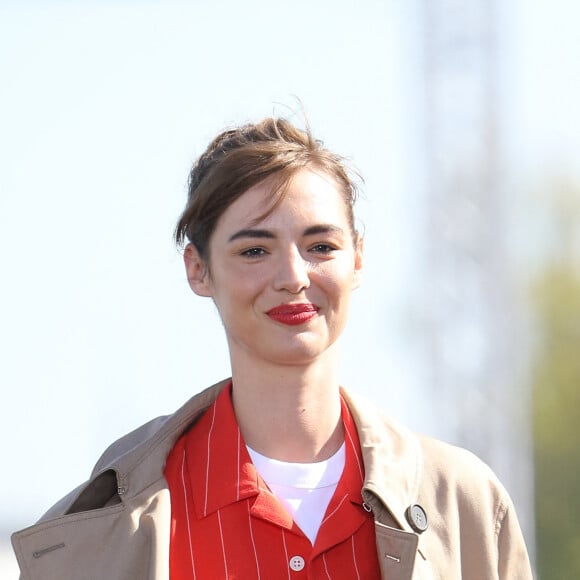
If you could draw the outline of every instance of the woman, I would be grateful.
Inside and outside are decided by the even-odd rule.
[[[219,134],[191,170],[188,202],[176,230],[177,241],[185,244],[184,258],[188,281],[194,293],[213,299],[222,319],[230,351],[232,377],[198,394],[172,416],[155,420],[111,445],[98,462],[89,481],[64,498],[35,525],[14,535],[13,541],[24,579],[187,579],[253,578],[409,579],[414,578],[531,579],[526,551],[512,503],[492,472],[469,452],[411,433],[380,416],[375,409],[339,387],[336,342],[346,323],[351,292],[358,286],[363,254],[362,239],[354,227],[353,208],[356,189],[343,160],[284,119],[268,119]]]

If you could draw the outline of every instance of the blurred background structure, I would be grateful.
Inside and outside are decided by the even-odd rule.
[[[506,45],[501,35],[503,14],[494,0],[480,0],[467,3],[460,0],[424,0],[422,35],[424,47],[424,102],[426,166],[424,174],[424,206],[427,213],[423,254],[427,260],[424,270],[425,339],[428,357],[425,366],[426,382],[435,394],[432,404],[439,417],[446,417],[443,437],[451,439],[472,450],[491,464],[507,487],[517,491],[520,519],[533,551],[533,483],[529,384],[520,372],[527,359],[526,344],[516,342],[523,323],[517,297],[513,292],[516,281],[505,231],[510,224],[509,167],[504,144],[507,128],[501,122],[505,103],[501,94],[510,88],[500,84]]]
[[[380,399],[385,410],[413,428],[470,448],[493,466],[514,499],[540,580],[580,578],[580,444],[580,52],[577,29],[580,7],[572,0],[535,1],[453,0],[276,2],[257,0],[204,3],[119,0],[81,3],[0,1],[0,247],[2,270],[0,313],[0,382],[4,401],[1,431],[3,475],[0,487],[0,579],[16,579],[17,569],[8,544],[10,532],[33,523],[50,504],[87,477],[100,452],[114,439],[155,415],[171,412],[189,396],[230,372],[218,318],[209,303],[191,295],[170,233],[185,200],[185,181],[192,161],[221,128],[274,113],[293,116],[300,97],[314,133],[330,147],[353,159],[367,182],[357,211],[366,235],[366,272],[344,340],[344,384]]]

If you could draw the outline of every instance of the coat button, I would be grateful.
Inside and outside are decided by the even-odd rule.
[[[407,508],[406,513],[405,511],[406,518],[409,523],[414,530],[419,533],[423,533],[428,527],[428,521],[426,513],[422,507],[417,504],[413,504]]]

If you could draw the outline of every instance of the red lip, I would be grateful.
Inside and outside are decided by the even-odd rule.
[[[271,309],[266,313],[269,317],[278,322],[288,325],[300,325],[310,320],[316,316],[319,308],[313,304],[309,303],[301,303],[299,304],[282,304]]]

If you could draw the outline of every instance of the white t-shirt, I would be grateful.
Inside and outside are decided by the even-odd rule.
[[[268,458],[248,447],[249,454],[257,470],[272,492],[277,497],[292,516],[296,523],[313,544],[330,501],[335,491],[343,471],[345,463],[345,444],[343,443],[337,452],[327,460],[314,463],[291,463]]]

